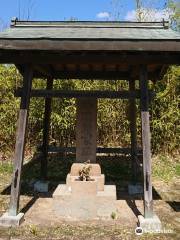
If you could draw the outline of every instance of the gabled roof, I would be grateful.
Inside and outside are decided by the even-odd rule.
[[[0,49],[23,50],[91,50],[99,50],[142,51],[180,51],[180,33],[172,30],[168,27],[168,22],[111,22],[71,21],[45,21],[41,22],[35,21],[19,21],[16,19],[11,22],[11,27],[3,32],[0,33]]]
[[[68,39],[72,40],[73,39],[79,40],[84,39],[93,40],[176,40],[180,40],[180,34],[168,28],[168,22],[94,22],[84,21],[78,22],[74,21],[68,22],[49,22],[45,21],[41,22],[33,21],[23,21],[13,20],[11,23],[11,28],[8,29],[0,34],[0,39],[53,39],[57,40]]]

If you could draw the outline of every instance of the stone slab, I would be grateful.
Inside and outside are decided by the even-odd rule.
[[[55,190],[52,196],[54,198],[65,196],[70,196],[71,194],[71,189],[70,185],[69,187],[65,184],[59,184],[57,188]]]
[[[116,187],[112,185],[104,185],[104,191],[96,191],[92,193],[88,191],[92,191],[91,187],[87,186],[87,184],[92,182],[77,182],[79,188],[73,193],[71,187],[64,184],[58,186],[53,194],[53,205],[54,213],[59,217],[64,219],[75,220],[86,220],[107,219],[111,219],[112,214],[116,214],[114,215],[117,216],[116,191]],[[84,185],[79,185],[79,183]],[[90,190],[87,189],[90,188]]]
[[[76,100],[77,111],[76,132],[76,162],[84,162],[89,161],[92,163],[96,162],[96,157],[97,137],[97,99],[95,98],[81,98]]]
[[[129,195],[142,194],[143,194],[144,189],[143,188],[142,184],[129,184],[128,187],[128,191]]]
[[[42,193],[48,192],[49,188],[49,182],[47,181],[39,181],[41,180],[37,181],[34,183],[34,191],[36,191]]]
[[[98,191],[97,193],[97,197],[100,199],[109,199],[107,200],[111,199],[112,201],[117,199],[116,192],[116,186],[114,185],[105,185],[104,187],[104,191]]]
[[[72,181],[71,184],[72,195],[81,195],[83,197],[84,195],[89,196],[89,195],[96,196],[97,192],[97,181],[95,180],[93,181]]]
[[[95,176],[91,177],[97,182],[97,191],[103,191],[104,189],[105,178],[104,174],[99,175],[101,176]],[[68,174],[66,180],[66,182],[67,186],[71,186],[71,182],[72,182],[78,179],[78,177],[76,176],[70,176],[70,174]]]
[[[79,172],[85,165],[86,164],[80,163],[73,163],[71,167],[70,175],[73,176],[79,176]],[[94,163],[92,164],[88,164],[85,166],[89,166],[90,165],[91,167],[90,172],[90,176],[100,176],[101,174],[101,169],[99,164],[94,164]]]
[[[161,222],[157,215],[155,215],[151,218],[144,218],[144,216],[140,215],[138,216],[139,226],[140,227],[141,227],[144,233],[157,233],[161,231],[162,227]]]
[[[10,216],[9,217],[8,212],[4,213],[0,218],[0,226],[10,227],[13,226],[11,227],[15,226],[19,226],[24,220],[24,213],[19,213],[18,215],[14,216]]]

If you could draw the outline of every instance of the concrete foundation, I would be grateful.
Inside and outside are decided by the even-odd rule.
[[[47,181],[38,181],[34,183],[34,191],[42,193],[44,193],[48,192],[49,186],[49,182]]]
[[[142,184],[136,183],[138,184],[129,184],[128,187],[128,191],[129,195],[142,194],[143,194],[143,190],[144,192]]]
[[[88,220],[107,219],[111,219],[113,215],[118,216],[117,210],[116,199],[116,186],[112,185],[104,185],[104,175],[101,174],[100,167],[98,164],[89,164],[92,166],[90,174],[91,180],[89,181],[79,181],[77,172],[86,164],[73,164],[71,168],[71,172],[67,175],[66,184],[62,184],[58,185],[58,186],[53,194],[53,205],[54,213],[64,219],[75,220]]]
[[[3,214],[0,218],[0,226],[10,227],[13,226],[19,226],[24,220],[24,213],[20,213],[16,216],[9,216],[7,212]]]
[[[155,215],[151,218],[145,218],[141,215],[139,215],[138,218],[139,223],[139,227],[141,227],[144,233],[159,233],[161,231],[162,227],[161,222],[157,215]]]

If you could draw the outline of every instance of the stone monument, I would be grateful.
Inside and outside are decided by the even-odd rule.
[[[81,162],[90,161],[91,163],[95,163],[96,161],[96,157],[97,137],[97,99],[95,98],[81,98],[76,100],[77,111],[76,124],[76,162]]]
[[[116,202],[116,185],[104,185],[105,181],[105,178],[103,174],[101,174],[101,169],[99,164],[81,163],[75,163],[71,165],[71,170],[66,179],[66,184],[62,184],[58,185],[58,186],[53,194],[53,206],[55,214],[64,219],[75,220],[83,220],[110,219],[117,215]]]

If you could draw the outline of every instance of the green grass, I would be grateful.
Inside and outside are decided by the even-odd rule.
[[[154,158],[153,159],[153,177],[157,178],[158,179],[162,180],[166,182],[172,181],[174,178],[178,178],[180,175],[180,163],[177,161],[180,161],[176,158],[170,157],[166,155],[159,155]]]
[[[4,162],[0,162],[0,174],[11,174],[13,171],[13,166],[11,162],[5,161]]]
[[[176,168],[175,166],[176,174],[179,178],[180,176],[180,163],[177,163]]]

